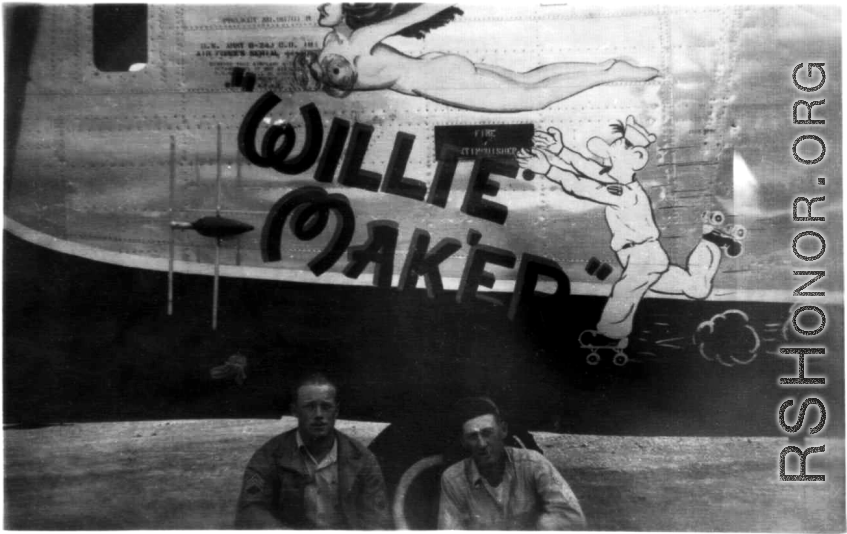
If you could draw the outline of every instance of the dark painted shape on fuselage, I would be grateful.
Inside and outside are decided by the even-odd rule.
[[[225,239],[234,237],[250,231],[255,228],[251,225],[237,220],[216,216],[206,216],[195,221],[191,224],[191,228],[201,235],[221,239]]]
[[[6,233],[4,243],[4,340],[5,422],[26,424],[95,420],[106,421],[152,419],[278,417],[288,408],[287,387],[302,370],[327,367],[343,378],[342,417],[378,421],[438,419],[459,395],[488,394],[528,429],[579,433],[671,435],[779,435],[776,410],[785,397],[804,394],[777,387],[778,376],[796,372],[796,360],[763,354],[746,366],[725,367],[701,357],[689,338],[697,323],[729,308],[739,308],[756,320],[772,323],[788,318],[788,304],[706,302],[648,299],[641,303],[636,320],[636,333],[653,329],[660,320],[679,333],[681,350],[661,351],[651,344],[655,356],[641,355],[645,343],[634,337],[627,351],[642,363],[587,365],[576,340],[580,330],[594,326],[605,298],[571,296],[567,310],[554,299],[540,300],[510,322],[504,307],[474,299],[458,305],[453,290],[431,299],[425,291],[235,279],[221,286],[220,330],[211,331],[206,313],[211,277],[177,275],[175,316],[166,316],[166,273],[119,267],[61,254],[28,243]],[[842,405],[841,355],[834,353],[811,363],[815,373],[828,376],[826,405]],[[211,379],[208,372],[238,350],[248,357],[245,385]],[[841,324],[842,307],[827,308],[834,324]],[[843,422],[831,419],[824,432],[843,429]],[[494,293],[505,302],[511,295]]]

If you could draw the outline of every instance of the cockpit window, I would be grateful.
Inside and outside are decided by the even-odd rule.
[[[93,58],[96,68],[105,72],[132,72],[144,69],[148,61],[147,38],[147,18],[148,8],[146,4],[94,4],[93,9]]]

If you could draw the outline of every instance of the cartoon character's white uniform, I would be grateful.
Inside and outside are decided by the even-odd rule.
[[[649,197],[633,174],[647,164],[646,148],[656,140],[656,136],[649,133],[630,116],[627,120],[625,128],[620,124],[621,137],[609,144],[595,138],[588,141],[588,149],[595,153],[602,152],[611,164],[592,177],[579,170],[583,162],[599,168],[596,162],[568,149],[569,163],[548,152],[542,157],[545,164],[549,163],[548,178],[558,184],[570,195],[605,205],[605,216],[612,235],[611,248],[616,254],[623,271],[614,285],[597,326],[597,333],[622,343],[632,333],[635,310],[648,289],[659,293],[681,295],[697,299],[705,298],[710,293],[721,255],[720,248],[712,241],[701,240],[690,253],[686,269],[669,263],[669,258],[659,241],[660,233],[655,221]],[[539,156],[524,152],[519,158],[525,166],[539,160]]]
[[[616,254],[623,269],[621,276],[614,286],[597,327],[598,332],[612,338],[625,338],[631,333],[635,311],[642,297],[669,267],[668,257],[658,240],[660,233],[655,223],[650,199],[639,182],[634,180],[628,184],[613,184],[605,188],[620,188],[621,193],[617,204],[607,204],[605,210],[606,221],[612,234],[611,247]]]
[[[610,188],[617,188],[621,193],[617,204],[607,204],[605,212],[607,223],[612,234],[611,248],[617,253],[625,248],[644,243],[657,240],[660,234],[655,222],[651,203],[649,197],[639,182],[634,180],[628,184],[614,184],[605,187]]]

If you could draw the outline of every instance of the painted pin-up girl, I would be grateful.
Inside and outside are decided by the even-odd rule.
[[[417,96],[462,109],[489,112],[514,112],[538,110],[598,85],[624,81],[645,82],[658,75],[658,71],[648,67],[638,67],[624,61],[612,59],[599,63],[552,63],[521,73],[501,67],[474,62],[460,55],[438,52],[412,57],[382,42],[394,35],[421,39],[431,30],[447,24],[463,12],[456,7],[430,4],[376,4],[324,4],[319,7],[319,26],[333,29],[325,37],[323,49],[309,59],[311,74],[326,92],[341,98],[354,91],[389,89],[406,95]]]

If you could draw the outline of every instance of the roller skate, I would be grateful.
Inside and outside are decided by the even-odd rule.
[[[606,349],[613,351],[613,363],[618,366],[624,366],[630,360],[623,350],[628,346],[628,338],[618,339],[610,338],[594,330],[585,330],[579,336],[578,340],[580,348],[590,350],[585,361],[590,365],[597,365],[601,362],[600,351]]]
[[[743,251],[743,241],[746,237],[747,232],[745,227],[741,225],[725,225],[726,219],[723,213],[719,211],[704,211],[701,215],[701,219],[703,223],[703,239],[707,240],[714,243],[720,247],[728,257],[733,258],[740,256]]]

